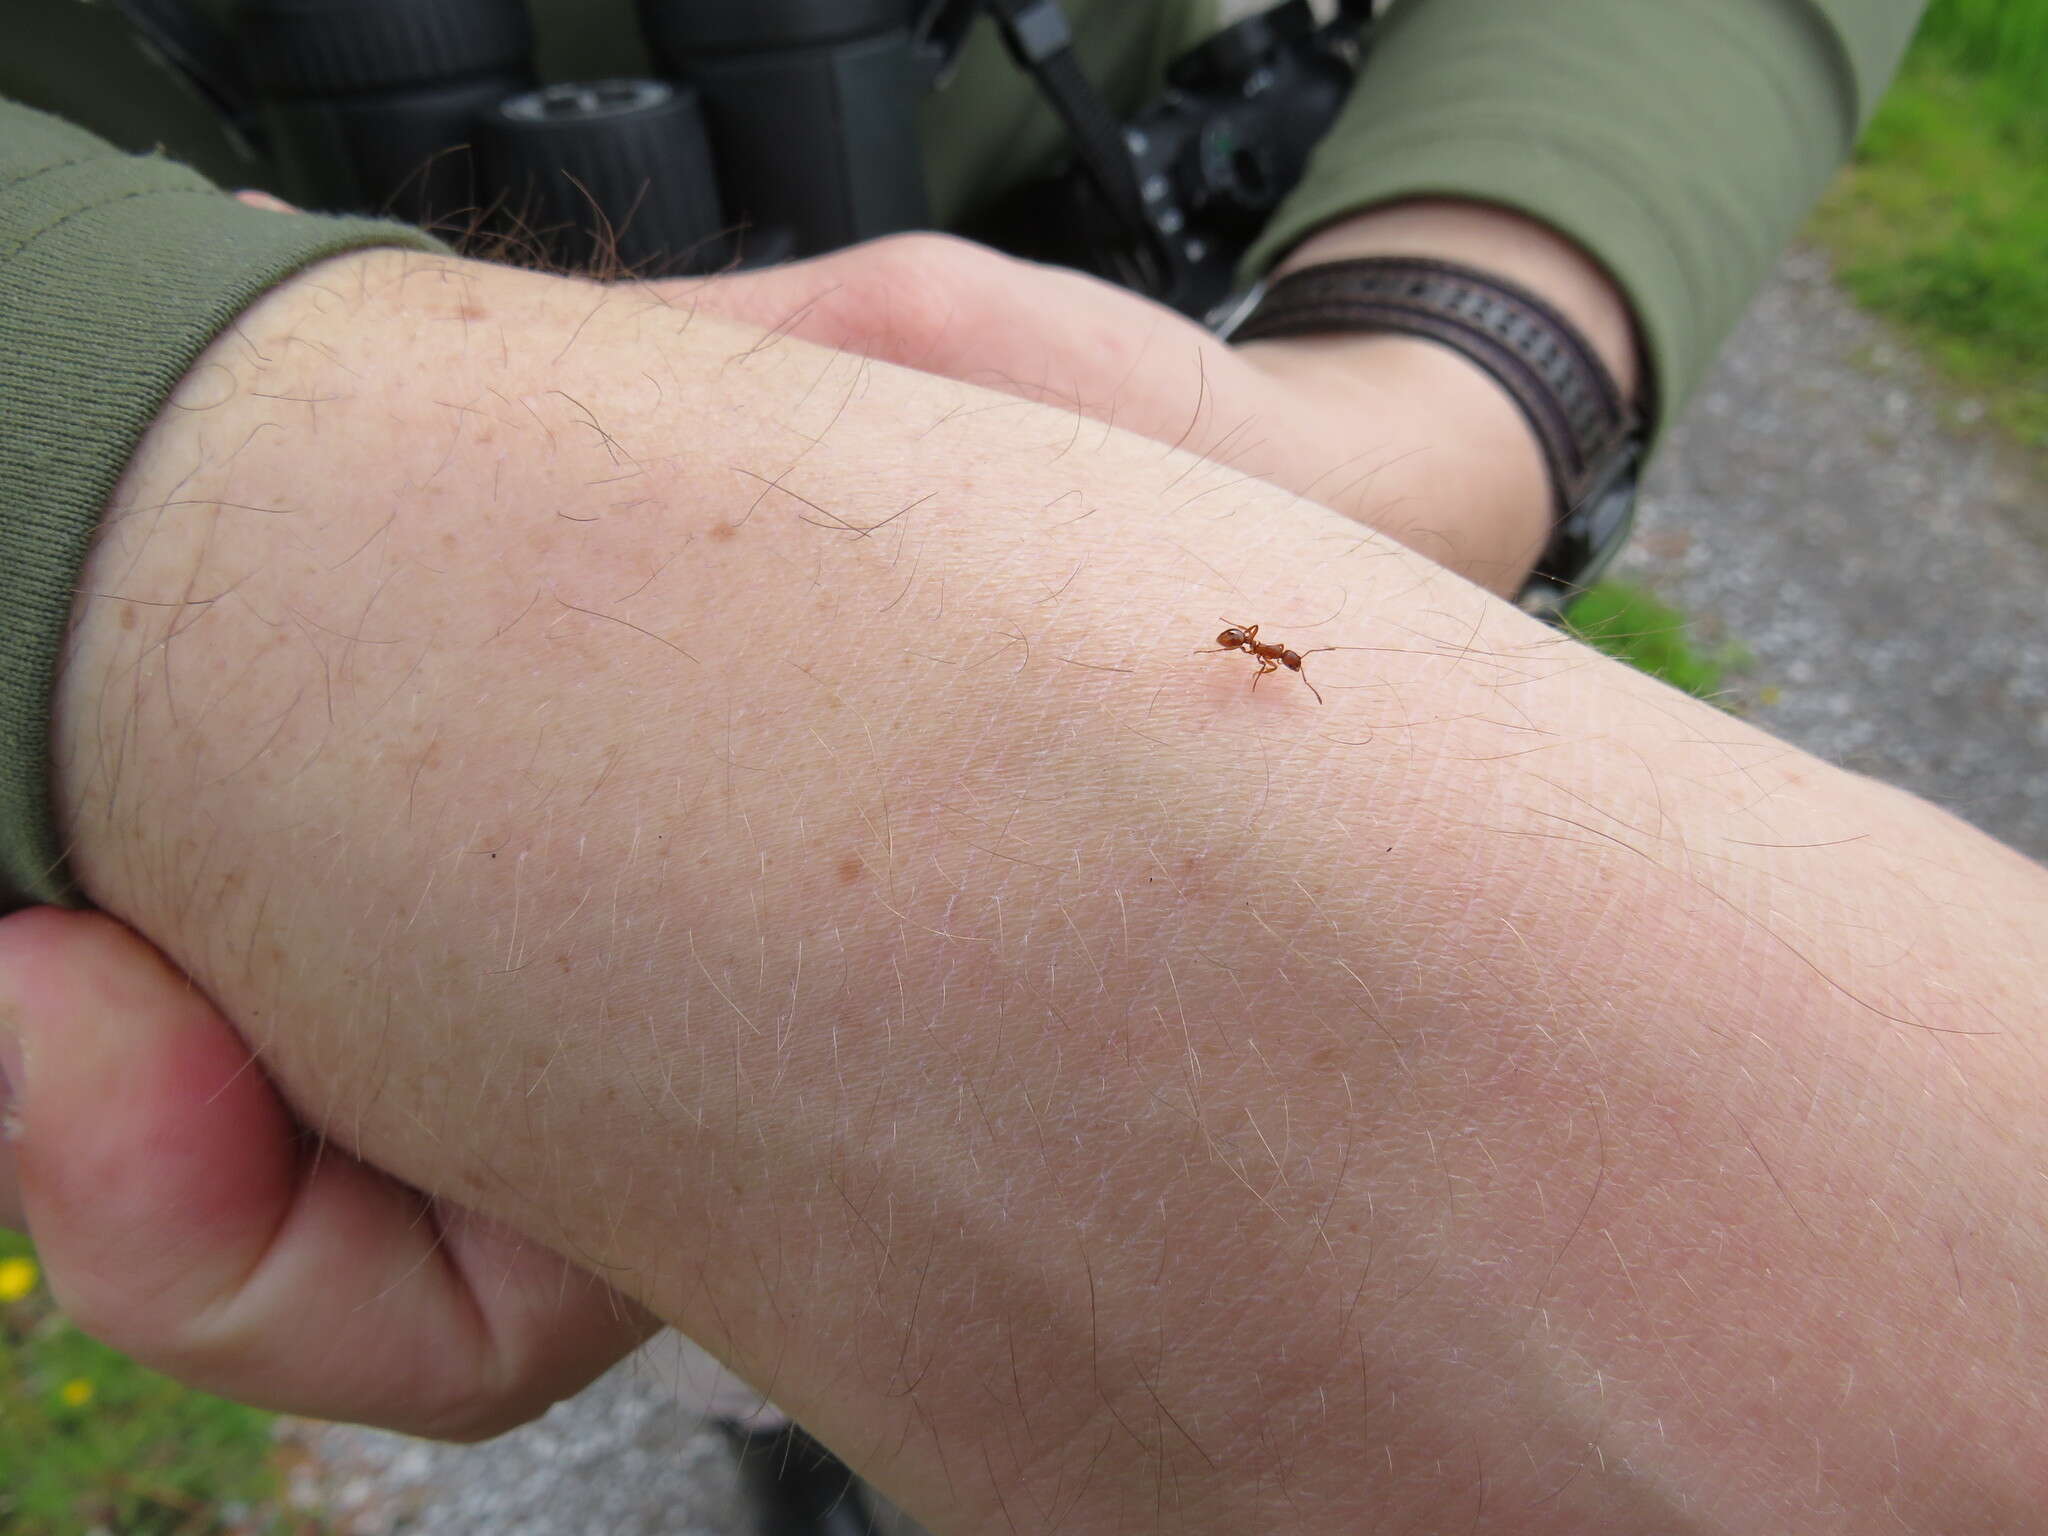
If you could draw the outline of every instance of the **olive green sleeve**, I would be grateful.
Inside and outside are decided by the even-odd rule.
[[[1508,206],[1558,229],[1603,262],[1633,304],[1649,362],[1659,423],[1669,423],[1698,384],[1715,352],[1838,166],[1887,85],[1923,7],[1923,0],[1516,0],[1396,0],[1339,122],[1319,147],[1306,176],[1246,258],[1246,275],[1261,273],[1316,227],[1379,203],[1437,194]]]
[[[192,171],[161,157],[125,154],[86,132],[29,108],[0,100],[0,908],[79,899],[67,876],[50,806],[49,743],[53,683],[78,577],[98,517],[146,428],[199,353],[257,296],[301,268],[332,254],[379,243],[441,249],[416,230],[371,221],[283,215],[244,207]]]

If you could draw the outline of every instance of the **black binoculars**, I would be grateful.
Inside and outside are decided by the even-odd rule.
[[[1342,0],[1327,26],[1300,0],[1239,21],[1172,64],[1160,97],[1127,123],[1112,116],[1080,69],[1058,0],[637,0],[637,22],[661,77],[539,86],[525,0],[240,0],[232,45],[254,106],[245,123],[267,143],[294,199],[321,210],[389,213],[472,245],[514,251],[558,268],[654,276],[708,272],[815,254],[929,224],[917,114],[976,18],[985,13],[1068,129],[1075,157],[1063,171],[1016,191],[972,233],[1009,250],[1092,270],[1213,324],[1230,295],[1237,260],[1303,169],[1351,87],[1373,9],[1370,0]]]
[[[523,0],[244,0],[234,15],[243,70],[259,102],[258,121],[294,198],[322,210],[383,212],[454,235],[516,235],[556,265],[667,275],[814,253],[928,222],[914,116],[931,72],[913,0],[638,0],[639,27],[664,77],[538,86],[531,21]]]

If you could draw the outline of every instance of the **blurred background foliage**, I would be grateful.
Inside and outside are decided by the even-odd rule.
[[[1818,211],[1812,231],[1834,257],[1840,282],[1861,305],[1892,321],[1951,381],[1982,401],[1983,414],[2036,453],[2048,449],[2048,0],[1935,0],[1901,71],[1846,170]]]

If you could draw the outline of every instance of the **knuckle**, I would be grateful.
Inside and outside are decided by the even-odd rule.
[[[980,290],[987,286],[990,253],[966,240],[948,235],[921,232],[887,237],[865,246],[858,281],[850,285],[845,297],[863,331],[882,341],[891,355],[906,356],[923,353],[941,344]]]

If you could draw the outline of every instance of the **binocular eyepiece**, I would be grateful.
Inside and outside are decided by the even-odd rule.
[[[258,118],[295,199],[319,210],[387,213],[450,235],[525,242],[555,265],[669,275],[811,254],[928,222],[915,119],[931,70],[918,48],[913,0],[638,0],[640,29],[664,77],[538,86],[531,19],[522,0],[243,0],[234,14],[243,67],[260,101]]]

